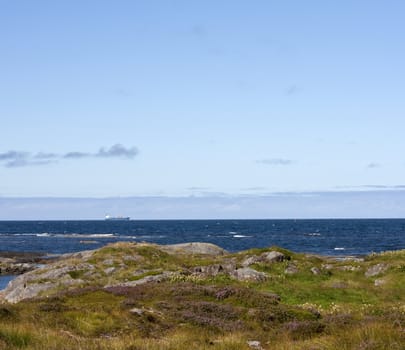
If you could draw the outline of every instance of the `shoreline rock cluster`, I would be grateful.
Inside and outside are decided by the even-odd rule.
[[[41,253],[31,252],[20,252],[4,251],[0,251],[0,275],[19,275],[31,271],[35,269],[43,264],[49,263],[55,260],[55,258],[50,258],[45,255]]]

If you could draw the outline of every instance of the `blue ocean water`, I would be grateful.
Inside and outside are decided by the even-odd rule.
[[[173,220],[149,221],[134,220],[128,221],[0,221],[0,251],[27,251],[57,254],[97,248],[111,242],[123,241],[136,242],[146,241],[161,244],[167,244],[197,241],[214,243],[231,252],[257,247],[280,246],[298,252],[305,252],[326,255],[360,255],[389,250],[405,249],[405,219],[332,219],[330,220]]]
[[[8,275],[2,276],[4,275],[0,276],[0,290],[4,289],[7,286],[8,282],[9,282],[15,278],[17,276]]]

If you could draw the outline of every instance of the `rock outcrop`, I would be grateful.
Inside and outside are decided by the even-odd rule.
[[[263,261],[269,263],[281,262],[285,260],[286,259],[285,255],[277,251],[269,251],[271,252],[263,253],[260,258],[262,262]]]
[[[245,267],[238,269],[234,270],[231,274],[234,278],[240,281],[253,281],[257,282],[266,280],[268,276],[267,275],[267,274],[263,272],[259,272],[251,268],[247,267]]]
[[[191,243],[185,243],[169,245],[161,246],[160,249],[170,254],[198,254],[214,256],[220,256],[228,253],[223,249],[215,245],[210,243],[193,242]]]
[[[376,276],[383,273],[388,270],[389,266],[387,264],[381,263],[379,264],[374,265],[367,269],[366,273],[365,271],[365,276],[367,277],[371,277]]]
[[[21,252],[0,252],[0,275],[19,275],[35,269],[41,264],[46,263],[52,261],[41,253]]]

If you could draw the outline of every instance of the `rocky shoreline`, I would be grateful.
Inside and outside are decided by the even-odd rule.
[[[4,251],[0,251],[0,276],[5,275],[19,275],[33,270],[44,264],[48,264],[58,259],[54,256],[50,257],[45,254],[36,252],[22,252]]]

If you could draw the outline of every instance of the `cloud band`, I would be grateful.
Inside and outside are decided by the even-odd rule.
[[[97,152],[93,153],[77,151],[72,151],[62,154],[47,152],[30,153],[30,152],[11,150],[6,152],[0,153],[0,164],[5,167],[12,168],[28,166],[33,166],[46,165],[51,163],[55,163],[61,160],[74,160],[86,158],[110,158],[133,159],[140,153],[136,147],[127,148],[120,144],[115,144],[108,148],[101,147]]]

